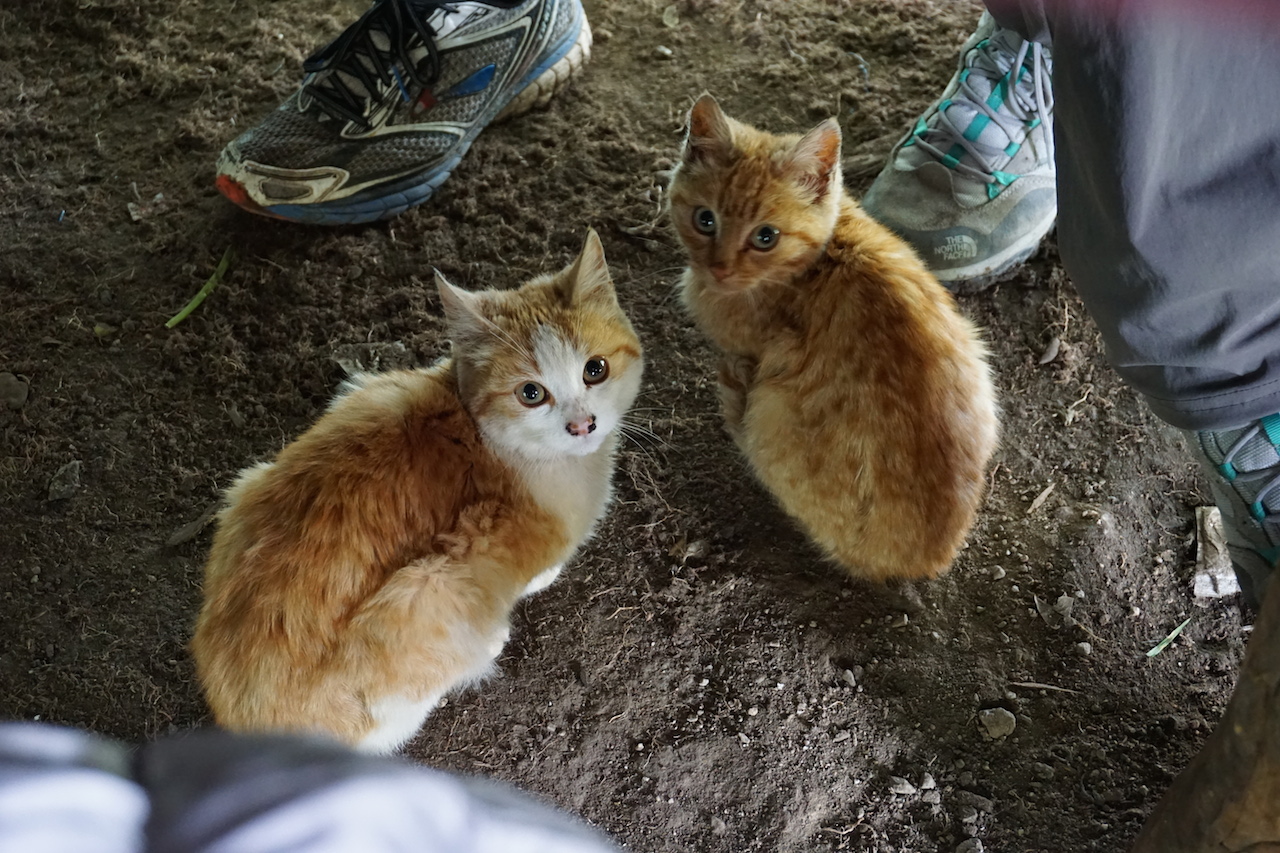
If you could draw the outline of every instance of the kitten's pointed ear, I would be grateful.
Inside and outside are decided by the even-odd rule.
[[[841,139],[841,130],[835,118],[828,118],[804,136],[791,150],[786,163],[786,169],[803,186],[813,192],[816,202],[824,199],[839,174]]]
[[[732,132],[727,118],[714,98],[709,94],[703,94],[691,109],[688,118],[688,130],[682,154],[684,161],[690,163],[706,161],[727,152],[732,144]]]
[[[481,313],[479,308],[480,296],[461,289],[449,283],[439,271],[435,269],[435,283],[439,293],[449,335],[453,339],[460,340],[474,337],[488,326],[488,322]]]
[[[567,271],[562,282],[562,291],[573,305],[592,299],[604,299],[616,302],[615,291],[605,258],[603,246],[595,228],[589,228],[584,245],[579,255]]]

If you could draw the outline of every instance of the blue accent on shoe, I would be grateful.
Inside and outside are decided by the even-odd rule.
[[[1265,508],[1261,502],[1256,502],[1256,501],[1250,505],[1250,512],[1253,517],[1260,522],[1264,520],[1267,514]]]
[[[998,170],[993,170],[992,175],[996,180],[992,183],[987,184],[987,191],[989,200],[997,197],[1003,189],[1011,184],[1020,177],[1019,175],[1005,172]]]
[[[1230,462],[1226,462],[1218,466],[1220,473],[1226,478],[1228,482],[1232,482],[1237,478],[1238,473],[1235,467]]]
[[[1021,147],[1021,143],[1017,143],[1011,142],[1004,150],[1005,154],[1012,158]]]
[[[474,94],[483,91],[491,82],[496,72],[496,65],[490,64],[475,72],[446,91],[438,93],[438,97],[457,97]]]
[[[399,72],[394,66],[390,68],[402,96],[402,100],[406,103],[410,102],[411,98],[408,90]]]
[[[1273,446],[1280,448],[1280,414],[1273,414],[1265,417],[1261,418],[1260,422],[1268,437]]]

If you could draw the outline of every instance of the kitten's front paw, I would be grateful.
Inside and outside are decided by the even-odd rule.
[[[735,355],[725,355],[721,361],[719,369],[719,396],[726,430],[735,441],[740,443],[743,419],[746,411],[748,392],[754,383],[757,365],[755,360],[745,356]]]

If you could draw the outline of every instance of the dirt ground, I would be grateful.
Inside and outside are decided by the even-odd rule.
[[[848,186],[862,193],[889,147],[944,84],[980,9],[970,1],[701,0],[586,1],[598,44],[588,72],[544,110],[488,130],[431,203],[380,226],[323,230],[254,218],[221,199],[211,185],[217,151],[296,86],[302,57],[359,14],[360,0],[174,3],[163,0],[54,0],[0,7],[0,368],[17,376],[28,397],[0,410],[0,716],[65,722],[135,742],[208,722],[186,650],[211,530],[201,525],[238,469],[272,454],[316,417],[350,365],[377,368],[429,362],[443,352],[441,313],[429,282],[433,265],[464,287],[509,286],[568,262],[591,224],[601,231],[622,299],[647,347],[649,367],[639,413],[659,440],[622,452],[616,502],[597,537],[554,587],[520,605],[498,678],[448,700],[407,752],[424,764],[508,781],[595,824],[635,851],[947,851],[974,835],[991,851],[1121,851],[1220,714],[1233,683],[1251,617],[1234,597],[1199,606],[1191,596],[1195,507],[1209,501],[1177,433],[1157,422],[1105,364],[1097,335],[1049,244],[1011,280],[960,305],[988,334],[1006,418],[989,500],[956,568],[939,581],[886,590],[851,581],[822,561],[749,476],[718,424],[711,353],[672,298],[682,254],[660,215],[660,173],[675,155],[683,113],[702,90],[712,91],[730,113],[775,131],[799,131],[834,113],[844,129]],[[181,325],[164,325],[205,282],[228,247],[238,255],[220,287]],[[998,707],[1017,715],[1013,734],[987,739],[978,714]],[[1189,616],[1187,630],[1158,657],[1145,653]]]

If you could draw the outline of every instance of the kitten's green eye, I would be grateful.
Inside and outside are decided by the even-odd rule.
[[[710,235],[715,233],[716,229],[716,220],[714,212],[704,207],[700,207],[694,210],[693,218],[693,222],[695,229],[704,234]]]
[[[775,247],[780,235],[780,231],[772,225],[761,225],[751,237],[751,245],[755,248],[762,251],[769,251]]]
[[[585,382],[589,385],[600,383],[608,377],[609,371],[609,367],[607,361],[601,357],[593,357],[585,363],[583,377]]]
[[[542,385],[529,381],[516,389],[516,396],[522,404],[528,407],[536,407],[546,402],[548,396],[546,390]]]

